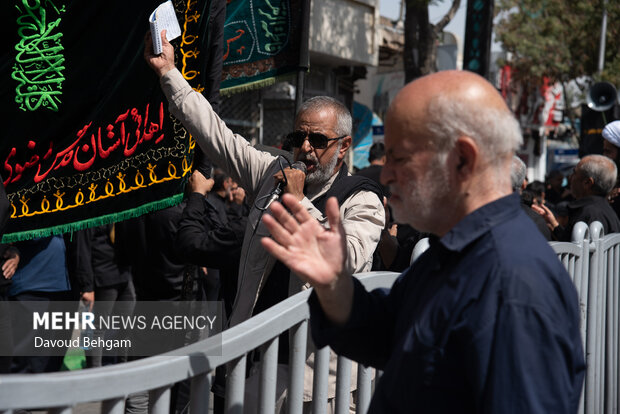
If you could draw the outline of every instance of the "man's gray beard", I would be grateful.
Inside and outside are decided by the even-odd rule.
[[[341,148],[341,142],[339,142],[338,147],[333,156],[331,160],[325,165],[323,165],[318,162],[316,164],[316,170],[307,176],[305,180],[305,184],[310,186],[319,185],[325,184],[332,176],[334,172],[334,169],[338,161],[338,155]],[[315,157],[311,157],[313,161],[319,161]]]
[[[437,212],[447,206],[451,193],[449,177],[447,171],[447,163],[445,154],[438,154],[429,164],[429,169],[425,171],[424,176],[418,179],[416,183],[411,183],[411,187],[398,189],[393,186],[389,187],[391,192],[401,194],[401,201],[400,205],[393,205],[392,208],[394,219],[399,222],[408,224],[420,231],[427,232],[433,232],[430,228],[423,227],[432,221]]]

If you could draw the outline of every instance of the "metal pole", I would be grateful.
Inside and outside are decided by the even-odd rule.
[[[290,369],[289,384],[289,388],[287,397],[288,409],[288,413],[295,413],[302,412],[303,408],[304,370],[305,366],[307,342],[308,330],[308,322],[307,320],[290,329],[291,335],[289,355],[289,365]]]
[[[600,75],[602,72],[604,67],[605,55],[606,38],[607,24],[607,9],[606,11],[607,0],[603,0],[603,13],[601,27],[601,31],[599,51],[598,68],[598,74]]]
[[[211,375],[209,372],[200,374],[191,379],[190,392],[190,412],[193,414],[208,414],[209,410],[209,405],[211,385],[212,380]]]
[[[226,380],[225,413],[242,414],[244,410],[244,403],[245,381],[247,355],[244,355],[229,363],[229,373]]]
[[[164,414],[168,413],[170,408],[171,390],[171,386],[164,387],[152,390],[149,391],[149,413],[156,414]]]
[[[330,348],[326,346],[320,349],[316,350],[315,355],[315,367],[314,367],[312,411],[313,414],[322,414],[327,412],[328,392],[328,382],[330,358]]]
[[[357,383],[357,408],[358,412],[362,413],[366,413],[369,407],[372,394],[372,375],[371,368],[358,364]]]
[[[262,359],[260,372],[259,391],[259,403],[258,412],[262,414],[272,413],[275,412],[277,374],[279,337],[277,336],[263,345]]]
[[[305,76],[309,68],[309,44],[310,14],[311,0],[302,0],[301,15],[300,47],[299,66],[297,77],[295,95],[295,113],[296,115],[303,101]]]
[[[336,414],[340,414],[349,413],[351,386],[351,377],[352,361],[342,356],[338,356],[337,363],[336,401]]]

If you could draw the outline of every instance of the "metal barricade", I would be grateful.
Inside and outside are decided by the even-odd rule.
[[[601,401],[606,402],[599,412],[617,413],[619,408],[618,393],[620,389],[618,366],[619,326],[619,304],[618,304],[620,288],[618,279],[620,275],[620,234],[611,234],[595,240],[599,263],[598,267],[599,273],[602,277],[602,296],[605,306],[602,310],[605,331],[600,340],[603,344],[600,348],[603,358],[600,368],[605,377],[601,380],[605,386],[600,391]]]
[[[278,336],[288,330],[290,334],[289,371],[287,398],[287,412],[302,413],[309,316],[307,301],[310,291],[304,291],[289,298],[245,322],[218,335],[168,354],[117,365],[71,372],[24,375],[0,375],[0,413],[9,413],[18,408],[50,408],[52,413],[72,413],[76,404],[101,400],[103,413],[123,413],[125,397],[132,393],[149,391],[150,413],[168,413],[172,385],[190,378],[190,409],[192,413],[208,413],[212,374],[216,367],[227,364],[226,411],[236,413],[244,412],[247,354],[258,348],[262,353],[258,405],[259,413],[273,413],[276,399]],[[569,273],[578,293],[581,319],[580,331],[583,339],[587,370],[579,412],[588,414],[615,413],[619,410],[618,392],[620,386],[618,348],[620,337],[619,317],[620,283],[620,234],[603,235],[601,224],[596,222],[588,226],[578,222],[573,231],[573,242],[550,242],[551,246]],[[316,352],[313,391],[313,413],[325,413],[327,402],[330,349],[324,348]],[[336,392],[336,412],[347,412],[350,395],[347,385],[351,380],[351,362],[339,356]],[[357,412],[367,412],[371,397],[371,369],[359,366],[357,377]],[[390,286],[399,274],[389,272],[371,272],[357,275],[367,289]],[[428,248],[428,239],[415,248],[414,260]],[[214,349],[221,349],[220,356],[214,353]]]
[[[583,221],[575,224],[572,234],[572,242],[549,242],[551,246],[566,269],[577,290],[580,310],[580,329],[586,362],[586,383],[593,384],[595,374],[593,358],[596,353],[588,347],[595,345],[597,330],[586,328],[596,320],[595,307],[588,307],[589,295],[595,291],[590,291],[589,265],[590,261],[590,234],[588,226]],[[590,392],[586,397],[586,388],[592,392],[594,388],[582,387],[580,402],[578,413],[583,413],[586,401],[593,405],[594,402],[593,396]]]
[[[619,342],[619,324],[620,274],[620,234],[604,235],[601,223],[593,222],[589,227],[583,223],[577,223],[573,231],[571,243],[561,242],[550,242],[552,247],[566,268],[577,289],[581,311],[581,329],[586,361],[586,375],[579,412],[588,414],[609,413],[617,413],[619,408],[618,393],[620,387],[618,350]]]
[[[49,409],[51,413],[72,413],[75,406],[81,403],[102,401],[102,413],[123,413],[125,400],[128,395],[139,392],[149,391],[149,413],[168,413],[173,384],[187,379],[191,379],[189,407],[192,413],[208,413],[213,369],[227,363],[226,412],[243,414],[247,354],[258,348],[263,351],[260,372],[258,413],[274,413],[278,337],[282,332],[291,331],[287,401],[289,413],[302,413],[309,312],[307,301],[310,291],[306,290],[287,299],[239,325],[224,331],[215,337],[209,338],[170,353],[121,364],[85,370],[44,374],[22,374],[0,375],[0,413],[10,413],[17,409]],[[317,350],[313,395],[314,413],[324,413],[327,402],[327,384],[329,372],[329,347]],[[371,272],[356,275],[367,289],[390,287],[399,274],[391,272]],[[366,412],[371,396],[370,375],[367,368],[358,369],[358,412]],[[351,379],[350,362],[340,358],[338,380],[342,383],[336,397],[336,406],[341,408],[340,399],[345,399],[348,408],[350,393],[344,391],[346,381]]]

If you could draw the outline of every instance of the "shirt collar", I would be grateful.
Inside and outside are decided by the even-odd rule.
[[[430,244],[438,243],[447,249],[453,251],[460,252],[471,243],[489,231],[495,226],[518,214],[520,210],[519,196],[516,192],[496,200],[481,207],[468,215],[464,218],[446,234],[440,238],[436,236],[431,237]]]

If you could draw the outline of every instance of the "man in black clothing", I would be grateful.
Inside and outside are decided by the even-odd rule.
[[[249,209],[245,202],[245,191],[233,182],[232,178],[221,169],[215,169],[213,176],[195,173],[189,178],[188,193],[198,193],[203,196],[189,196],[184,212],[193,212],[184,216],[181,225],[182,231],[177,234],[178,255],[190,264],[201,266],[199,273],[204,299],[211,301],[222,300],[226,307],[231,306],[236,292],[236,274],[232,277],[227,271],[238,269],[240,250],[240,243],[237,238],[243,239],[244,229],[239,225],[245,225]],[[221,275],[221,268],[224,268],[225,275]],[[202,203],[197,202],[202,199]]]
[[[248,212],[247,206],[244,202],[245,194],[241,187],[234,188],[230,176],[222,172],[216,173],[214,178],[207,178],[197,169],[188,180],[188,195],[176,235],[175,242],[177,253],[182,260],[195,265],[207,267],[206,282],[209,286],[217,288],[217,300],[222,300],[226,321],[230,316],[237,289],[237,277]],[[223,399],[225,376],[224,367],[218,367],[214,386],[215,400],[215,412],[223,412]]]
[[[570,241],[573,227],[577,222],[582,221],[589,225],[596,220],[602,223],[605,234],[620,232],[620,220],[609,204],[606,197],[616,184],[617,170],[615,163],[610,159],[601,155],[589,155],[580,160],[569,180],[570,188],[575,200],[568,205],[569,219],[567,226],[560,225],[552,212],[545,206],[533,206],[533,209],[543,216],[552,232],[555,239],[561,241]]]
[[[211,191],[214,187],[214,179],[208,179],[198,171],[195,171],[189,180],[188,185],[190,190],[177,232],[175,243],[177,253],[181,259],[189,263],[209,268],[207,278],[213,277],[212,269],[218,269],[220,278],[220,291],[218,297],[224,304],[226,315],[230,315],[236,291],[240,252],[247,223],[247,212],[243,208],[243,198],[238,198],[238,202],[234,201],[232,206],[228,206],[226,201],[227,189],[220,185],[220,189]],[[240,195],[242,190],[236,190]],[[227,180],[218,180],[223,183]]]
[[[527,184],[526,175],[526,165],[516,154],[513,158],[511,168],[511,183],[513,191],[518,192],[520,195]],[[537,213],[531,209],[532,202],[526,202],[522,196],[521,199],[521,207],[526,214],[532,219],[541,233],[547,240],[551,240],[551,231],[547,226],[545,220]]]
[[[84,305],[88,306],[95,314],[105,318],[111,315],[132,315],[136,297],[129,264],[121,259],[122,253],[118,251],[116,243],[117,238],[114,224],[108,224],[77,231],[65,237],[67,252],[67,265],[72,284],[79,292],[80,299]],[[86,362],[88,367],[97,367],[102,366],[103,347],[94,347],[86,351]],[[95,338],[104,338],[107,330],[98,326],[94,333]],[[125,355],[119,355],[121,362],[127,359]]]

